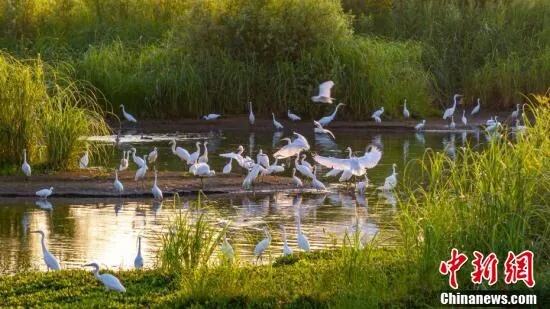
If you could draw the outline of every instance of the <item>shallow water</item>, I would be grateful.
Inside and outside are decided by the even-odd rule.
[[[44,270],[39,236],[28,231],[42,228],[46,233],[46,244],[51,252],[60,259],[62,267],[71,268],[78,267],[88,261],[96,261],[110,268],[131,268],[137,250],[136,237],[141,234],[146,267],[152,267],[155,262],[155,253],[159,245],[159,236],[178,213],[189,211],[187,202],[196,197],[183,197],[183,202],[174,203],[170,198],[161,205],[153,203],[151,199],[70,199],[53,197],[46,203],[29,199],[0,199],[0,273],[11,273],[30,268]],[[273,239],[269,252],[272,259],[282,253],[281,224],[286,226],[290,245],[296,252],[296,231],[297,213],[301,213],[302,230],[308,237],[313,249],[327,248],[341,242],[345,233],[360,228],[363,243],[374,238],[379,245],[391,245],[396,242],[395,215],[399,210],[396,206],[396,196],[391,193],[383,194],[370,187],[364,199],[334,183],[337,179],[324,180],[331,192],[327,194],[287,194],[283,192],[266,195],[245,194],[241,195],[210,197],[215,203],[206,210],[210,221],[220,227],[230,222],[228,238],[242,259],[251,260],[254,246],[263,236],[262,227],[269,226]],[[378,166],[369,171],[369,178],[374,187],[380,185],[391,172],[391,163],[397,163],[400,175],[407,162],[422,156],[427,147],[453,155],[453,151],[467,140],[474,144],[479,142],[475,134],[423,133],[389,133],[358,130],[335,132],[337,142],[320,135],[306,134],[314,151],[320,154],[341,157],[346,156],[345,148],[349,146],[361,155],[367,145],[374,144],[383,149],[383,156]],[[208,140],[211,165],[219,171],[227,163],[215,154],[235,150],[239,144],[245,146],[246,154],[253,153],[254,157],[260,148],[268,154],[282,145],[276,142],[283,136],[269,133],[250,133],[246,131],[220,131],[206,134],[123,136],[120,149],[136,146],[139,156],[157,146],[160,153],[157,168],[161,170],[184,170],[184,166],[171,152],[167,141],[174,137],[178,140],[178,145],[194,152],[194,142]],[[112,157],[107,166],[118,165],[122,150],[109,147]],[[114,137],[94,137],[97,142],[108,143]],[[131,161],[129,173],[134,173],[136,168]]]

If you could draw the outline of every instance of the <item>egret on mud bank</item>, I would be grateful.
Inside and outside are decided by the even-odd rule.
[[[303,187],[303,183],[296,175],[296,168],[293,168],[292,177],[292,183],[297,187]]]
[[[213,120],[215,120],[222,116],[220,114],[216,114],[212,113],[213,114],[209,114],[202,117],[203,119],[208,121]]]
[[[132,158],[134,162],[138,167],[139,168],[143,167],[146,163],[145,159],[146,157],[145,155],[144,158],[142,158],[136,155],[136,149],[134,148],[131,149],[132,153]]]
[[[208,143],[206,140],[203,144],[204,148],[204,151],[202,155],[198,158],[198,162],[201,163],[208,163],[208,149],[207,147]]]
[[[120,160],[119,171],[123,171],[127,169],[129,165],[129,161],[128,160],[130,151],[123,151],[123,158]]]
[[[23,149],[23,158],[24,160],[22,164],[21,169],[23,173],[26,177],[28,179],[31,175],[31,167],[27,161],[27,154],[26,149]]]
[[[31,233],[36,233],[41,235],[41,244],[43,256],[43,259],[46,265],[48,270],[60,270],[61,268],[59,261],[58,261],[54,255],[50,253],[46,247],[45,242],[45,235],[43,231],[41,230],[37,230],[35,231],[31,231]]]
[[[455,113],[456,106],[458,101],[461,96],[462,95],[456,94],[455,94],[453,98],[453,103],[452,107],[449,108],[445,110],[443,117],[444,120],[451,116]]]
[[[410,117],[410,113],[408,109],[407,108],[407,101],[405,98],[404,102],[403,113],[403,117],[407,119],[408,118]]]
[[[477,98],[477,104],[472,110],[470,114],[472,117],[475,113],[476,115],[480,110],[480,98]]]
[[[122,110],[123,115],[125,119],[129,122],[133,123],[137,123],[137,121],[135,117],[129,113],[125,111],[125,108],[123,104],[121,104],[120,107]]]
[[[148,162],[150,163],[155,163],[158,157],[158,152],[157,147],[153,147],[155,148],[149,153],[148,158]]]
[[[120,181],[118,177],[118,172],[115,168],[115,179],[113,185],[115,192],[119,194],[120,196],[124,189],[123,185]]]
[[[381,123],[381,116],[384,112],[384,107],[379,108],[381,109],[375,111],[371,116],[375,121],[377,123]]]

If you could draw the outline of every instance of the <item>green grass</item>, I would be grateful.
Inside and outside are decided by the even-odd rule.
[[[28,161],[35,167],[39,166],[50,169],[62,169],[76,165],[78,156],[85,148],[85,142],[78,138],[86,135],[107,133],[108,129],[104,119],[104,113],[98,106],[92,91],[80,84],[66,79],[55,70],[42,62],[40,58],[23,62],[19,61],[4,53],[0,53],[0,143],[4,146],[0,150],[0,166],[10,166],[22,164],[23,149],[27,149]]]

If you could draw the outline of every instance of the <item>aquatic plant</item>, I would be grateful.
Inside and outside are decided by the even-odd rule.
[[[93,92],[79,84],[65,79],[52,68],[44,64],[40,58],[21,62],[4,53],[0,53],[0,121],[0,143],[5,146],[0,149],[0,165],[12,165],[21,162],[22,149],[27,149],[28,156],[33,164],[40,164],[48,168],[60,169],[75,165],[78,152],[84,149],[85,144],[81,137],[92,134],[104,134],[109,131],[103,118],[104,114],[97,104]]]

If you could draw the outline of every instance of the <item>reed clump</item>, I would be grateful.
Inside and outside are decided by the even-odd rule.
[[[5,166],[18,164],[22,162],[23,149],[27,150],[28,160],[35,166],[39,165],[46,168],[61,169],[76,165],[78,152],[85,150],[85,143],[80,137],[93,134],[105,134],[109,132],[108,128],[104,120],[104,114],[97,104],[92,91],[66,79],[52,68],[42,62],[40,58],[20,62],[6,53],[0,53],[0,112],[0,142],[3,146],[0,150],[0,165]]]

